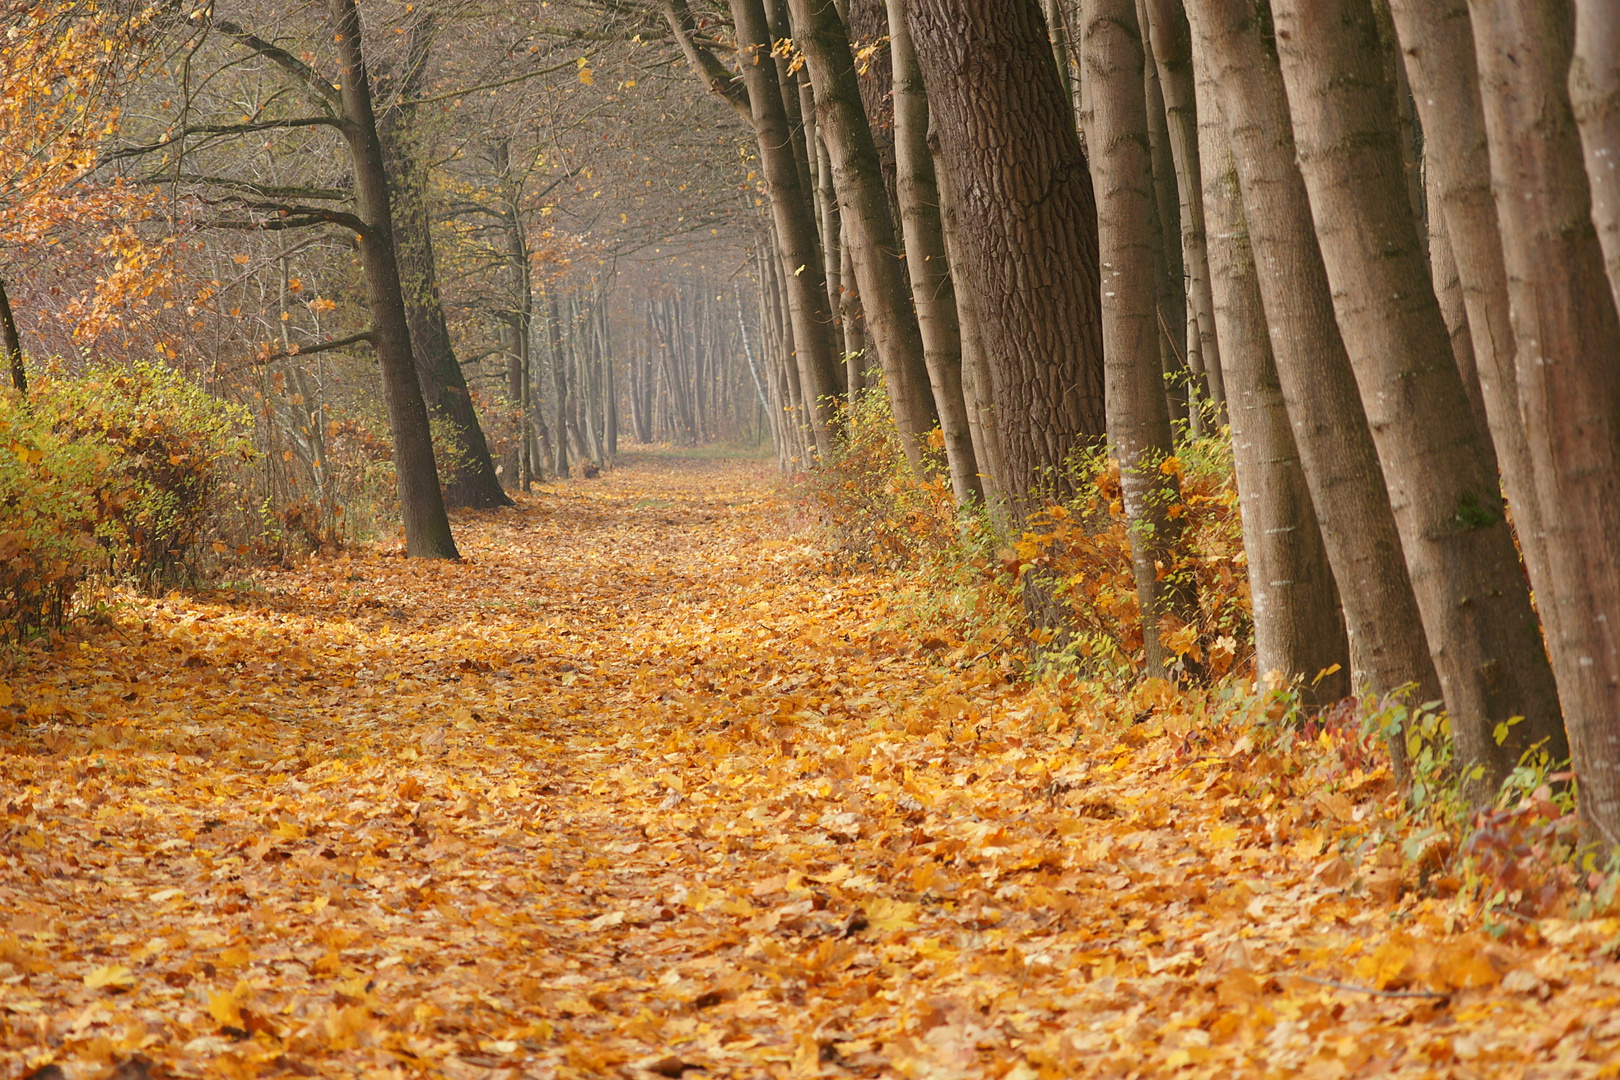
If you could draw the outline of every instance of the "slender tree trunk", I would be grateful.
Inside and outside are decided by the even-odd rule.
[[[556,457],[552,468],[558,479],[569,478],[568,436],[569,386],[566,357],[561,336],[561,311],[555,292],[547,289],[547,324],[553,385],[554,423],[556,431]]]
[[[353,162],[355,208],[366,229],[357,240],[392,437],[395,471],[408,556],[459,559],[448,521],[434,457],[427,412],[415,366],[394,245],[389,186],[371,100],[370,83],[361,47],[361,21],[353,0],[330,0],[329,14],[340,50],[343,132]]]
[[[902,267],[877,154],[860,97],[846,31],[831,0],[788,0],[797,43],[802,50],[815,92],[818,130],[829,154],[840,210],[847,229],[850,251],[867,330],[876,349],[895,418],[911,467],[921,473],[928,436],[938,419],[925,362],[923,343]]]
[[[1436,299],[1448,334],[1452,353],[1477,431],[1487,434],[1491,429],[1477,367],[1477,358],[1467,314],[1467,303],[1444,208],[1444,195],[1438,179],[1448,167],[1435,161],[1431,146],[1423,170],[1428,208],[1426,246],[1428,250],[1430,273]],[[1484,448],[1488,453],[1492,474],[1499,472],[1494,446],[1487,438]]]
[[[1149,55],[1142,68],[1147,128],[1151,159],[1153,201],[1151,213],[1157,332],[1154,339],[1161,359],[1161,392],[1167,394],[1171,416],[1187,420],[1200,397],[1207,399],[1207,391],[1193,382],[1193,374],[1188,364],[1186,294],[1177,181],[1169,141],[1164,100],[1156,66]],[[1144,51],[1148,49],[1144,0],[1132,0]]]
[[[1166,110],[1168,139],[1174,166],[1179,202],[1189,321],[1188,362],[1195,378],[1202,382],[1202,393],[1211,410],[1213,424],[1217,429],[1225,420],[1226,402],[1219,345],[1214,319],[1204,215],[1198,125],[1189,24],[1180,0],[1146,0],[1150,40]]]
[[[432,240],[427,170],[422,160],[422,135],[417,131],[415,106],[405,102],[388,109],[379,120],[379,139],[389,176],[394,242],[418,379],[430,414],[450,429],[458,455],[445,466],[444,500],[452,507],[489,508],[513,505],[502,488],[460,364],[455,355],[439,291]],[[413,22],[407,48],[406,71],[399,81],[398,98],[410,98],[419,90],[433,34],[431,17]]]
[[[832,325],[812,204],[813,193],[800,174],[808,175],[795,156],[775,63],[770,62],[772,42],[761,0],[730,0],[742,58],[740,81],[692,40],[692,19],[682,0],[663,0],[662,11],[694,70],[713,91],[721,94],[753,126],[774,220],[777,249],[782,262],[782,280],[793,321],[794,352],[806,413],[800,420],[810,426],[816,452],[826,457],[832,453],[833,396],[839,388]]]
[[[0,280],[0,347],[4,352],[7,359],[12,387],[19,393],[26,394],[28,386],[23,354],[12,308],[3,280]]]
[[[1596,228],[1615,302],[1620,307],[1620,5],[1613,0],[1575,0],[1574,46],[1568,81],[1571,102],[1580,134],[1590,189],[1591,218]]]
[[[1090,90],[1093,182],[1098,195],[1105,386],[1109,441],[1120,466],[1121,486],[1141,614],[1147,674],[1162,675],[1168,658],[1161,637],[1161,626],[1172,613],[1183,623],[1196,613],[1196,605],[1164,570],[1174,575],[1174,551],[1181,532],[1181,517],[1169,513],[1180,502],[1177,478],[1159,468],[1175,451],[1160,359],[1161,328],[1153,230],[1155,189],[1144,86],[1144,55],[1133,0],[1085,0],[1082,18],[1082,66]]]
[[[1106,432],[1095,201],[1069,104],[1059,81],[1044,20],[1035,0],[916,0],[909,8],[911,27],[956,208],[962,259],[956,265],[958,295],[971,294],[979,313],[1005,472],[1000,478],[1017,515],[1040,507],[1046,496],[1071,493],[1071,479],[1061,470],[1075,449],[1101,439]]]
[[[1408,568],[1446,703],[1466,788],[1478,803],[1489,799],[1526,750],[1543,744],[1555,760],[1567,754],[1555,683],[1501,503],[1499,482],[1461,384],[1409,203],[1397,139],[1394,94],[1379,63],[1379,40],[1369,0],[1274,0],[1277,41],[1298,156],[1343,337],[1390,490]],[[1476,765],[1485,771],[1475,780],[1468,772]]]
[[[1198,121],[1203,188],[1201,219],[1213,240],[1207,247],[1213,313],[1219,339],[1240,505],[1254,625],[1257,674],[1267,680],[1274,672],[1287,681],[1298,680],[1309,703],[1325,706],[1351,691],[1349,647],[1339,597],[1276,370],[1236,172],[1211,87]]]
[[[1266,51],[1251,0],[1195,0],[1190,4],[1197,61],[1207,67],[1198,84],[1215,89],[1208,106],[1219,108],[1237,170],[1242,201],[1279,382],[1344,611],[1353,653],[1361,657],[1372,691],[1386,694],[1413,683],[1422,702],[1441,696],[1391,508],[1390,497],[1336,322],[1304,186],[1295,163],[1287,103],[1276,61]],[[1391,751],[1400,766],[1401,741],[1392,739]]]
[[[984,495],[969,425],[963,387],[960,327],[953,284],[944,241],[935,174],[928,144],[928,104],[905,16],[905,0],[888,0],[893,83],[894,131],[898,200],[901,208],[907,268],[950,471],[953,492],[959,503],[979,502]]]
[[[847,256],[842,244],[843,224],[833,183],[831,162],[824,143],[817,138],[815,195],[821,227],[821,240],[829,308],[836,315],[832,331],[836,359],[842,363],[850,350],[842,311],[844,282],[842,272]],[[846,372],[843,378],[845,393],[851,392]]]
[[[1585,838],[1610,847],[1620,844],[1620,611],[1620,537],[1615,508],[1620,505],[1620,325],[1596,229],[1590,226],[1589,182],[1566,83],[1573,37],[1566,6],[1519,0],[1474,0],[1470,7],[1494,191],[1518,353],[1518,384],[1536,490],[1541,497],[1549,573],[1535,585],[1543,610],[1572,752]]]

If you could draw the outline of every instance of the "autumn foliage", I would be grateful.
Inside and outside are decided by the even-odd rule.
[[[245,416],[162,365],[144,362],[128,369],[111,366],[92,368],[80,374],[46,373],[36,378],[27,395],[0,391],[0,635],[12,639],[42,627],[59,626],[70,613],[75,590],[91,572],[108,573],[150,586],[178,581],[197,558],[231,495],[231,466],[252,457],[252,447],[242,435]]]

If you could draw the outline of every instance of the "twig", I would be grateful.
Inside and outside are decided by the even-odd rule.
[[[1336,989],[1363,994],[1375,997],[1395,999],[1430,999],[1449,1000],[1452,996],[1450,992],[1427,991],[1392,991],[1360,986],[1298,973],[1283,972],[1301,981]]]

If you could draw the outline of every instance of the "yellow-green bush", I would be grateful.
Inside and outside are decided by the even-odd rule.
[[[35,376],[26,397],[9,390],[0,399],[0,637],[17,638],[44,626],[58,625],[68,615],[75,589],[88,573],[99,569],[130,577],[148,586],[177,579],[205,541],[209,523],[219,509],[227,464],[253,454],[242,434],[244,415],[166,367],[145,363],[127,367],[98,366],[73,376],[50,370]]]

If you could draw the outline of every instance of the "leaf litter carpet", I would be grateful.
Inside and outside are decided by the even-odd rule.
[[[785,524],[793,516],[759,463],[641,457],[601,480],[544,488],[512,511],[461,518],[462,565],[410,561],[380,547],[261,577],[254,589],[128,602],[111,626],[12,656],[0,690],[0,1074],[46,1078],[200,1076],[691,1077],[1614,1076],[1620,1028],[1620,924],[1547,920],[1492,937],[1400,860],[1354,854],[1395,813],[1384,782],[1358,772],[1317,790],[1291,790],[1243,731],[1211,727],[1173,701],[1135,727],[1007,677],[971,643],[894,632],[895,579],[843,571]]]

